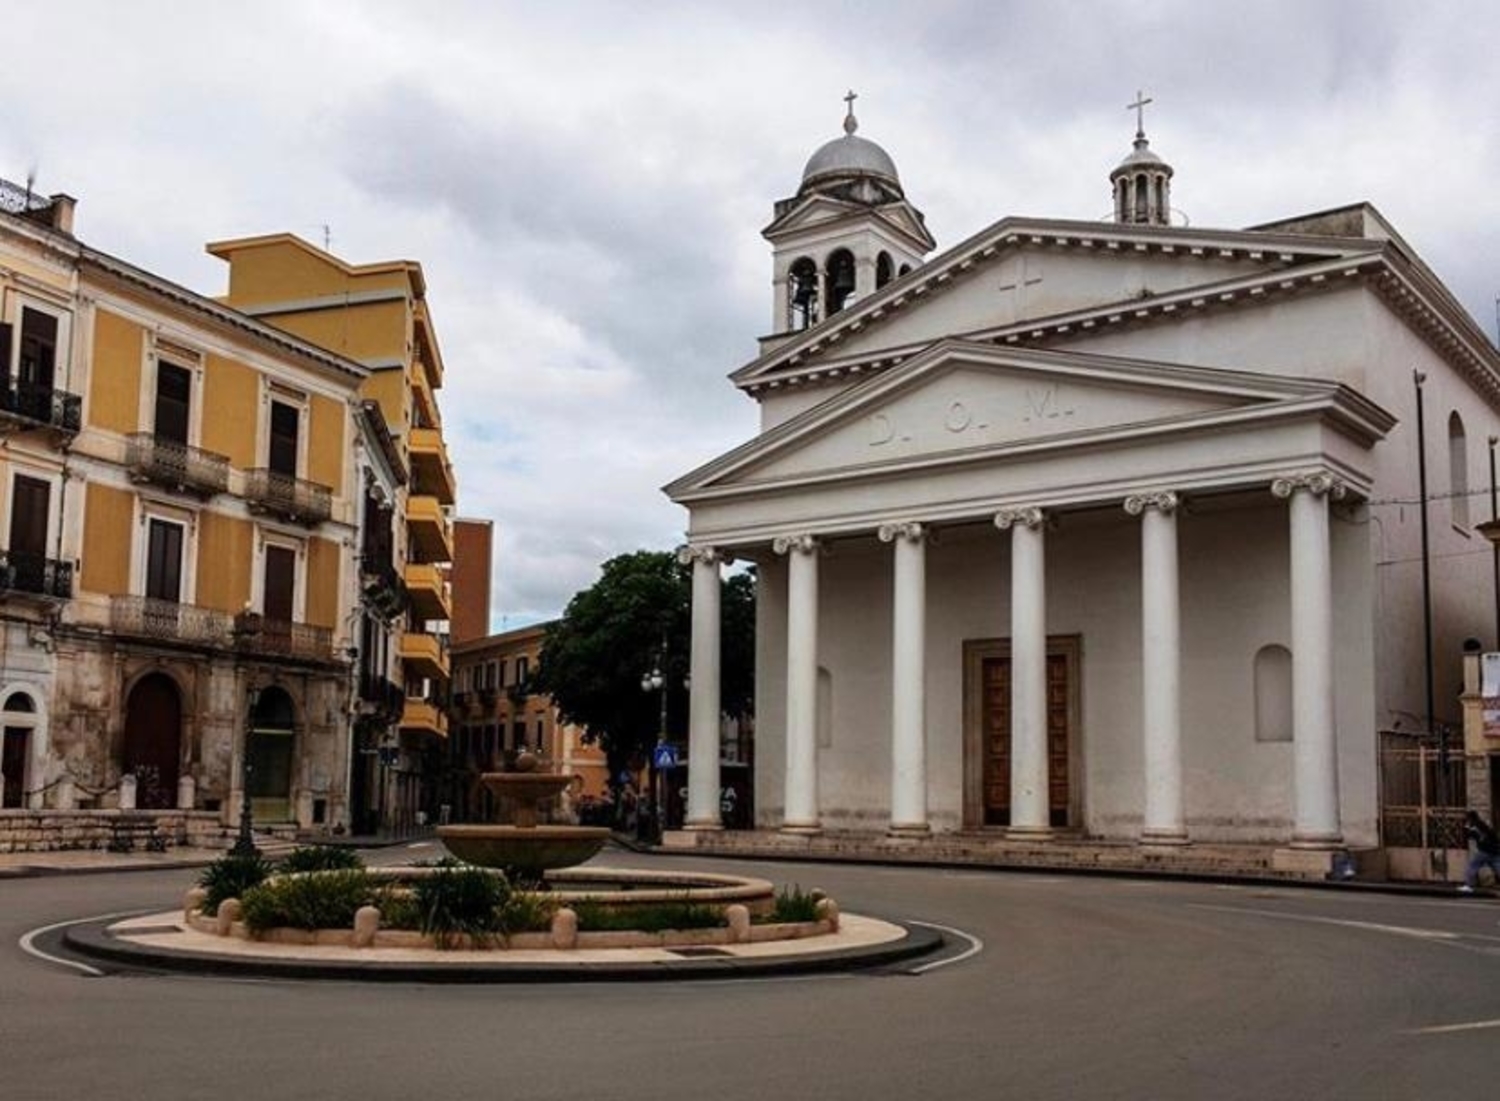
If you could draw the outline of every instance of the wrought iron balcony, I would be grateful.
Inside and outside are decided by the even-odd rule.
[[[81,429],[81,397],[47,386],[8,379],[0,389],[0,414],[14,422],[51,428],[68,435],[76,434]]]
[[[272,514],[292,522],[313,526],[329,519],[332,511],[332,491],[330,487],[276,472],[266,468],[256,468],[247,471],[245,497],[252,511]]]
[[[26,552],[5,550],[0,552],[0,590],[7,594],[25,594],[60,600],[70,599],[73,594],[73,563]]]
[[[116,634],[133,637],[217,648],[226,648],[230,645],[232,619],[227,613],[197,606],[142,596],[116,596],[111,601],[111,628]]]
[[[408,602],[408,593],[402,577],[389,562],[373,563],[367,560],[361,566],[362,584],[362,598],[365,604],[387,623],[406,610]]]
[[[334,661],[331,629],[300,623],[268,619],[252,611],[234,617],[232,634],[235,648],[243,652],[261,656],[282,657],[313,661]]]
[[[144,432],[130,435],[127,439],[126,465],[132,479],[139,482],[151,482],[206,497],[227,491],[229,459],[225,456]]]

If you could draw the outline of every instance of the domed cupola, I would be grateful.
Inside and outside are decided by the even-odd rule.
[[[772,341],[811,326],[848,307],[916,267],[935,246],[920,211],[907,201],[893,158],[878,144],[857,134],[859,124],[853,112],[854,92],[845,97],[847,106],[842,135],[819,146],[806,163],[796,195],[776,202],[773,221],[762,233],[773,244],[774,292]]]
[[[1132,151],[1110,174],[1114,200],[1114,214],[1116,222],[1126,224],[1169,225],[1171,213],[1170,181],[1173,175],[1173,168],[1150,149],[1143,127],[1143,108],[1153,100],[1138,92],[1137,101],[1127,107],[1137,112],[1137,130]]]

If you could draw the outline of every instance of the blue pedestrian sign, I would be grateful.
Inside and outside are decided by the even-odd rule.
[[[661,743],[655,746],[653,753],[653,763],[657,769],[670,769],[675,767],[677,763],[677,755],[674,747],[668,743]]]

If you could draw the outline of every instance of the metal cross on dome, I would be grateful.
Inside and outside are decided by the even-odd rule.
[[[1137,113],[1137,137],[1144,137],[1143,120],[1143,114],[1144,106],[1154,102],[1153,98],[1144,96],[1143,91],[1138,90],[1136,102],[1126,105],[1127,109],[1134,109]]]
[[[851,88],[844,98],[847,106],[846,118],[844,122],[844,126],[846,133],[852,134],[857,127],[857,121],[855,118],[853,110],[853,102],[858,98]]]

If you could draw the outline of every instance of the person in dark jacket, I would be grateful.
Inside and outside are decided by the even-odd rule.
[[[1473,893],[1477,885],[1479,871],[1487,866],[1495,876],[1497,884],[1500,884],[1500,840],[1495,831],[1477,812],[1470,810],[1466,814],[1465,835],[1471,847],[1471,851],[1465,871],[1465,883],[1458,889],[1462,893]]]

